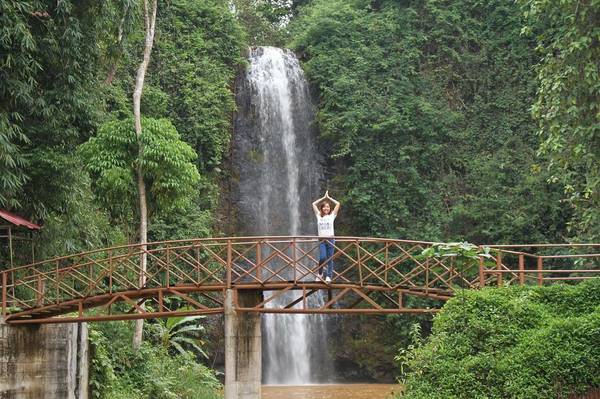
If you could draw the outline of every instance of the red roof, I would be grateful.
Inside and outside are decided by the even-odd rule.
[[[0,218],[1,218],[16,226],[22,226],[34,230],[38,230],[42,228],[40,226],[20,217],[9,212],[5,210],[0,209]]]

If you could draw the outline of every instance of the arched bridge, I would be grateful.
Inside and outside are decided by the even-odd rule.
[[[459,287],[472,289],[510,284],[546,284],[558,281],[575,281],[599,275],[600,244],[488,246],[490,255],[476,257],[468,262],[459,262],[455,256],[423,257],[422,252],[436,243],[421,241],[351,237],[335,237],[334,275],[330,284],[317,279],[319,240],[313,236],[295,237],[246,237],[197,239],[117,246],[44,261],[1,272],[2,314],[7,323],[42,323],[132,319],[187,315],[224,313],[225,290],[231,289],[234,293],[233,305],[238,312],[281,313],[434,313]],[[239,302],[237,292],[260,292],[260,302],[250,305]],[[408,296],[421,299],[407,300]]]

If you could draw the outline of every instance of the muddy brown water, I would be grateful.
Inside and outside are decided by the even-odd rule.
[[[345,384],[341,385],[333,384],[325,385],[284,386],[267,385],[262,387],[262,399],[392,399],[394,393],[400,392],[400,386],[387,384]]]

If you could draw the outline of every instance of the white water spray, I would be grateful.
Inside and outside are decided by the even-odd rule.
[[[313,123],[314,117],[307,83],[298,61],[293,52],[271,47],[260,47],[251,50],[249,70],[237,86],[238,109],[234,141],[234,159],[239,175],[237,198],[238,219],[241,233],[257,235],[314,235],[316,231],[315,219],[310,208],[312,200],[318,196],[321,175],[314,137]],[[326,318],[322,316],[268,314],[263,316],[263,338],[264,382],[268,384],[291,384],[298,385],[319,382],[327,382],[331,375],[330,362],[326,346],[327,339]],[[273,306],[294,300],[298,295],[290,293],[273,301]],[[320,301],[320,296],[314,295],[316,301]],[[313,268],[317,265],[306,265]]]

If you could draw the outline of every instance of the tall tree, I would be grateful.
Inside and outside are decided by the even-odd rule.
[[[133,105],[135,126],[140,158],[142,157],[143,151],[143,146],[141,140],[142,131],[141,110],[141,100],[146,72],[149,64],[154,40],[158,4],[158,0],[143,0],[143,14],[145,29],[145,38],[142,62],[141,62],[137,71],[134,91],[133,96]],[[146,281],[146,274],[147,262],[146,247],[148,231],[148,218],[146,192],[142,164],[138,162],[137,169],[137,182],[139,201],[139,206],[140,228],[139,235],[142,253],[140,260],[140,268],[139,285],[141,289],[144,286]],[[134,348],[140,348],[143,334],[143,319],[135,321],[135,329],[133,339],[133,344]]]
[[[143,133],[138,136],[134,128],[134,122],[132,118],[121,120],[108,121],[100,127],[98,134],[79,148],[82,158],[86,159],[86,166],[91,175],[95,191],[103,206],[110,210],[113,219],[129,220],[130,215],[134,215],[138,183],[138,174],[141,170],[148,193],[145,206],[149,217],[158,216],[188,208],[190,203],[195,199],[196,191],[200,176],[194,163],[197,156],[194,150],[187,144],[180,140],[180,136],[168,119],[142,118]],[[145,261],[143,253],[140,259]],[[140,279],[143,285],[146,281]]]

